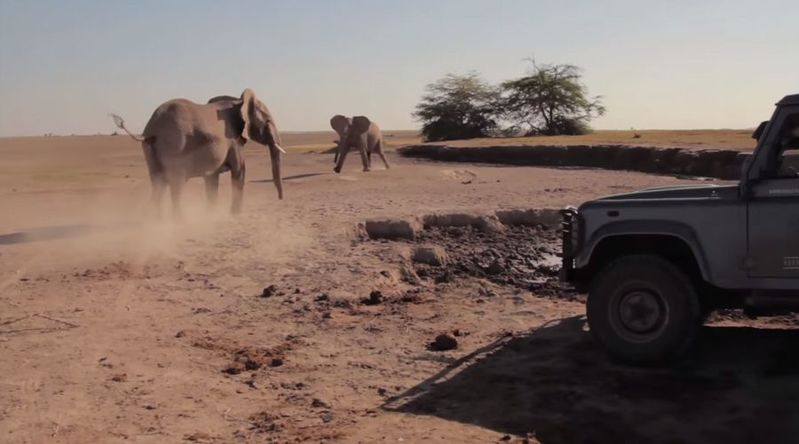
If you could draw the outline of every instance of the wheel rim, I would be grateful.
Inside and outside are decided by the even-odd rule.
[[[637,333],[645,333],[657,327],[659,321],[662,316],[662,310],[656,295],[648,291],[633,291],[622,296],[619,306],[619,312],[620,320],[625,327],[630,330]]]
[[[617,293],[616,303],[611,306],[611,319],[617,332],[629,340],[635,342],[647,342],[659,336],[668,322],[668,307],[661,293],[653,288],[629,288]]]

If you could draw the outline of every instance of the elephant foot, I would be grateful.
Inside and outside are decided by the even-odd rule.
[[[334,168],[334,170],[332,170],[336,173],[340,173],[340,168]]]
[[[365,168],[364,167],[363,172],[369,172],[371,171],[370,168]]]

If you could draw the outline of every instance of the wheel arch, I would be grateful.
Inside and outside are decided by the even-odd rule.
[[[609,263],[619,257],[634,254],[647,254],[662,257],[680,268],[693,279],[698,279],[708,282],[712,280],[704,252],[693,230],[685,224],[641,221],[625,221],[606,225],[593,234],[582,253],[576,260],[577,267],[582,270],[585,278],[590,279]]]

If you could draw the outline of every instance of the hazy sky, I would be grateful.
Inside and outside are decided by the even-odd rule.
[[[488,81],[496,82],[524,74],[530,55],[539,61],[581,65],[591,94],[604,95],[608,113],[592,125],[597,128],[749,128],[769,116],[774,102],[787,93],[799,93],[799,0],[664,1],[394,0],[199,1],[195,0],[77,1],[0,0],[0,136],[110,132],[114,128],[108,112],[123,114],[132,130],[140,132],[154,108],[169,98],[182,97],[202,102],[218,94],[238,95],[246,87],[252,87],[274,112],[281,131],[328,129],[328,119],[336,113],[369,115],[385,129],[417,128],[410,114],[427,84],[449,73],[481,72]]]

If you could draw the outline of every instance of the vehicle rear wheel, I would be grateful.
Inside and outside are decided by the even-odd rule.
[[[656,256],[642,255],[632,255],[617,259],[600,272],[590,290],[587,303],[587,316],[592,335],[616,358],[625,362],[643,364],[659,363],[679,355],[690,346],[701,324],[701,308],[693,285],[686,275],[672,264]]]

